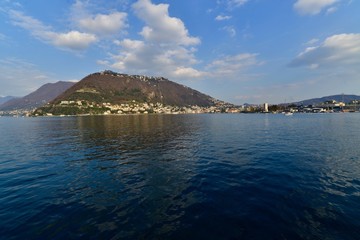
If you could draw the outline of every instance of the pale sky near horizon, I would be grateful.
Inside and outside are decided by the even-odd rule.
[[[190,87],[219,99],[237,104],[250,103],[277,103],[299,101],[306,99],[344,93],[360,95],[360,0],[354,0],[152,0],[31,0],[0,0],[0,96],[23,96],[35,90],[45,83],[61,81],[77,81],[89,74],[107,69],[122,73],[161,76]]]

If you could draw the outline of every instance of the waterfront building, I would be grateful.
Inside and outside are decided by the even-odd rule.
[[[263,107],[263,111],[266,112],[268,112],[268,103],[264,103]]]

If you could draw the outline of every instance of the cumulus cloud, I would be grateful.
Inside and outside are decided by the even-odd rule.
[[[133,8],[137,16],[144,21],[147,25],[142,30],[140,34],[143,36],[146,41],[170,44],[191,45],[195,45],[200,43],[200,39],[196,37],[190,37],[188,31],[183,22],[179,19],[174,17],[170,17],[168,11],[169,4],[161,4],[155,5],[149,0],[138,0],[134,5],[133,3]]]
[[[76,0],[74,4],[71,7],[70,12],[71,20],[75,26],[88,33],[96,34],[98,38],[111,36],[122,32],[128,27],[127,20],[127,13],[117,11],[113,11],[107,14],[101,13],[96,14],[92,12],[96,11],[89,1]],[[124,4],[122,0],[119,4]]]
[[[119,54],[112,57],[115,62],[111,66],[115,68],[124,71],[136,73],[136,72],[144,74],[157,75],[162,75],[179,79],[179,78],[190,77],[200,77],[204,74],[190,67],[198,62],[195,57],[194,54],[195,49],[188,49],[182,46],[174,46],[160,45],[138,40],[125,39],[121,41],[116,41],[116,44],[122,48]]]
[[[53,31],[51,27],[44,24],[38,20],[30,16],[25,15],[23,12],[13,10],[9,10],[9,15],[13,24],[22,28],[28,31],[35,37],[45,42],[61,48],[73,50],[83,50],[89,47],[91,44],[96,42],[97,40],[96,36],[92,34],[76,31],[72,31],[61,33]]]
[[[262,64],[257,59],[257,54],[253,54],[247,53],[229,56],[224,56],[208,64],[198,61],[195,55],[197,50],[196,47],[200,43],[200,39],[190,35],[184,24],[180,19],[169,16],[168,8],[169,4],[154,4],[149,0],[139,0],[133,5],[133,9],[137,17],[144,21],[144,26],[140,32],[140,39],[129,39],[131,38],[113,41],[120,48],[117,54],[112,53],[110,57],[107,61],[100,61],[99,64],[107,64],[112,68],[129,73],[162,76],[175,80],[210,79],[214,79],[225,76],[230,79],[234,79],[242,73],[242,77],[248,68]],[[236,34],[234,27],[230,27],[222,30],[228,31],[232,35]],[[205,67],[198,67],[201,65],[205,65]]]
[[[204,76],[208,74],[207,73],[199,71],[193,68],[189,67],[178,67],[174,72],[174,74],[172,74],[176,77],[187,78],[199,78]]]
[[[78,24],[80,28],[90,33],[92,33],[102,35],[110,35],[115,34],[127,27],[127,23],[126,22],[127,18],[127,14],[125,13],[119,12],[115,12],[107,15],[105,14],[98,14],[94,16],[89,16],[78,20]]]
[[[340,0],[297,0],[295,4],[294,5],[295,10],[301,14],[306,15],[314,15],[319,14],[322,10],[327,9],[328,9],[328,12],[332,12],[337,9],[333,8],[335,7],[332,7],[335,3],[339,1]]]
[[[97,41],[97,39],[94,34],[83,33],[76,31],[69,31],[71,32],[63,33],[51,33],[47,34],[54,45],[59,47],[62,48],[66,48],[74,50],[82,50],[86,48],[91,44]]]
[[[306,66],[312,69],[315,69],[321,67],[342,67],[350,65],[360,65],[360,34],[352,33],[349,34],[340,34],[331,36],[326,39],[320,45],[312,47],[308,47],[295,58],[290,64],[290,66],[295,67]]]
[[[123,31],[128,27],[127,22],[127,14],[125,13],[116,11],[108,14],[91,14],[89,11],[90,7],[90,3],[87,1],[76,0],[70,10],[71,30],[63,31],[55,31],[52,27],[45,24],[39,20],[25,14],[21,11],[15,10],[9,10],[8,13],[12,23],[16,26],[20,27],[28,31],[36,38],[44,42],[52,45],[61,49],[65,49],[73,51],[81,51],[87,49],[90,45],[100,41],[104,37],[113,36]]]
[[[168,8],[169,4],[154,4],[149,0],[138,0],[132,7],[137,17],[144,21],[145,25],[140,32],[141,40],[128,39],[118,40],[113,42],[120,48],[119,53],[111,56],[112,63],[110,66],[119,70],[131,73],[138,73],[152,75],[159,75],[177,79],[192,78],[199,78],[205,74],[194,67],[198,62],[195,56],[196,49],[194,46],[200,44],[200,39],[196,37],[191,36],[184,24],[180,19],[169,16]]]

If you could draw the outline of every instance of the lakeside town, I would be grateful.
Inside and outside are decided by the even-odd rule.
[[[316,113],[359,112],[360,102],[360,96],[343,94],[311,99],[300,102],[273,104],[266,103],[260,104],[250,104],[236,105],[222,101],[185,86],[161,77],[157,77],[141,75],[130,75],[107,70],[90,74],[77,83],[67,82],[58,82],[45,84],[35,91],[22,98],[12,99],[0,105],[0,116],[26,116],[30,117],[43,116],[101,115],[149,114],[191,114],[214,113],[270,113],[274,114],[285,113],[289,115],[296,113]]]
[[[8,111],[0,111],[0,116],[24,116],[28,117],[43,116],[58,116],[81,115],[118,115],[141,114],[194,114],[217,113],[270,113],[274,114],[285,113],[326,113],[349,112],[359,112],[360,105],[360,101],[354,100],[348,103],[338,102],[334,100],[328,101],[319,104],[303,106],[305,105],[287,104],[271,105],[267,103],[256,105],[243,105],[237,106],[219,101],[213,106],[208,107],[194,106],[190,106],[184,107],[165,105],[161,103],[139,103],[134,100],[128,103],[118,104],[104,103],[98,104],[98,103],[83,100],[79,101],[62,101],[58,104],[51,107],[56,109],[55,113],[50,113],[45,111],[49,106],[47,103],[43,108],[29,109],[20,109]]]

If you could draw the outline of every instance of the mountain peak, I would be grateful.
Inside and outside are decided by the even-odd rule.
[[[103,104],[118,105],[131,103],[154,104],[160,104],[170,106],[184,107],[191,106],[207,107],[214,106],[221,102],[205,94],[180,84],[171,81],[163,77],[159,77],[140,75],[130,75],[122,73],[118,73],[108,70],[103,71],[90,74],[75,84],[48,104],[43,110],[50,113],[60,112],[66,108],[62,103],[78,103],[77,107],[71,106],[72,111],[68,105],[67,113],[71,114],[88,113],[88,106],[103,106]]]
[[[85,100],[92,97],[91,101],[98,102],[104,101],[118,104],[135,100],[139,102],[160,102],[165,104],[181,106],[192,105],[209,106],[214,104],[213,99],[209,96],[192,89],[171,81],[163,77],[159,77],[140,75],[130,75],[122,73],[117,73],[106,69],[105,71],[93,73],[87,76],[54,100],[53,103],[57,103],[62,100]]]

